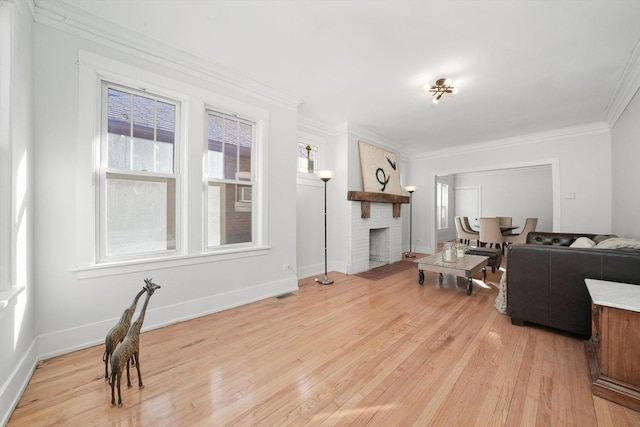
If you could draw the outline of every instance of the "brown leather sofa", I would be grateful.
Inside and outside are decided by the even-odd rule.
[[[589,249],[568,247],[579,237],[587,237],[597,243],[614,236],[570,233],[553,233],[531,232],[527,237],[527,243],[510,245],[508,249],[507,266],[507,305],[512,324],[520,326],[527,322],[546,326],[586,337],[591,335],[591,300],[583,279],[589,278],[636,284],[640,284],[640,250],[628,249]]]

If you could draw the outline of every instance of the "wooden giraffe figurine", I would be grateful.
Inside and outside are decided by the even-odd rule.
[[[136,366],[139,382],[139,388],[144,388],[140,372],[139,349],[139,338],[140,332],[144,319],[148,303],[151,296],[160,286],[152,282],[151,279],[145,279],[145,289],[147,294],[144,304],[138,317],[131,326],[124,340],[116,349],[113,353],[111,359],[111,374],[110,381],[112,398],[110,403],[115,405],[115,399],[114,390],[117,385],[118,393],[118,406],[122,406],[121,391],[121,379],[122,373],[126,364],[127,380],[127,386],[131,388],[130,373],[130,362]]]
[[[146,288],[144,286],[141,291],[135,297],[131,306],[125,309],[119,321],[107,334],[105,340],[105,351],[103,355],[103,361],[105,365],[105,379],[109,379],[108,368],[110,358],[114,351],[117,345],[123,341],[130,327],[132,318],[134,314],[139,298],[146,292]]]

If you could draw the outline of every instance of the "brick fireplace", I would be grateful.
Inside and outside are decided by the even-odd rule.
[[[402,260],[402,222],[400,217],[393,217],[393,205],[389,203],[371,203],[369,209],[369,218],[362,218],[362,213],[360,203],[349,203],[350,227],[350,246],[348,255],[347,274],[356,274],[370,269],[380,265],[391,263]],[[370,260],[370,255],[373,255],[374,261]]]

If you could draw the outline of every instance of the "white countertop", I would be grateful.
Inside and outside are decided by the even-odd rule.
[[[640,285],[629,284],[591,279],[584,279],[592,300],[594,304],[628,310],[636,312],[640,312]]]

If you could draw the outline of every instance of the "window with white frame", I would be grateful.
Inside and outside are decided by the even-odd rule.
[[[308,173],[312,174],[318,171],[318,147],[308,144],[299,141],[298,146],[298,172],[303,173]]]
[[[179,173],[177,160],[179,139],[178,125],[180,102],[157,95],[108,82],[102,82],[102,129],[101,134],[99,200],[99,259],[103,260],[167,254],[177,249],[179,227],[178,220],[178,187]]]
[[[438,230],[446,229],[449,228],[448,223],[449,201],[449,188],[448,184],[437,182],[437,186],[436,190],[437,194],[437,209],[438,213],[437,218],[437,226]]]
[[[251,205],[254,198],[254,160],[255,122],[211,110],[207,110],[207,170],[206,211],[207,247],[211,249],[226,245],[254,243],[254,210]]]

